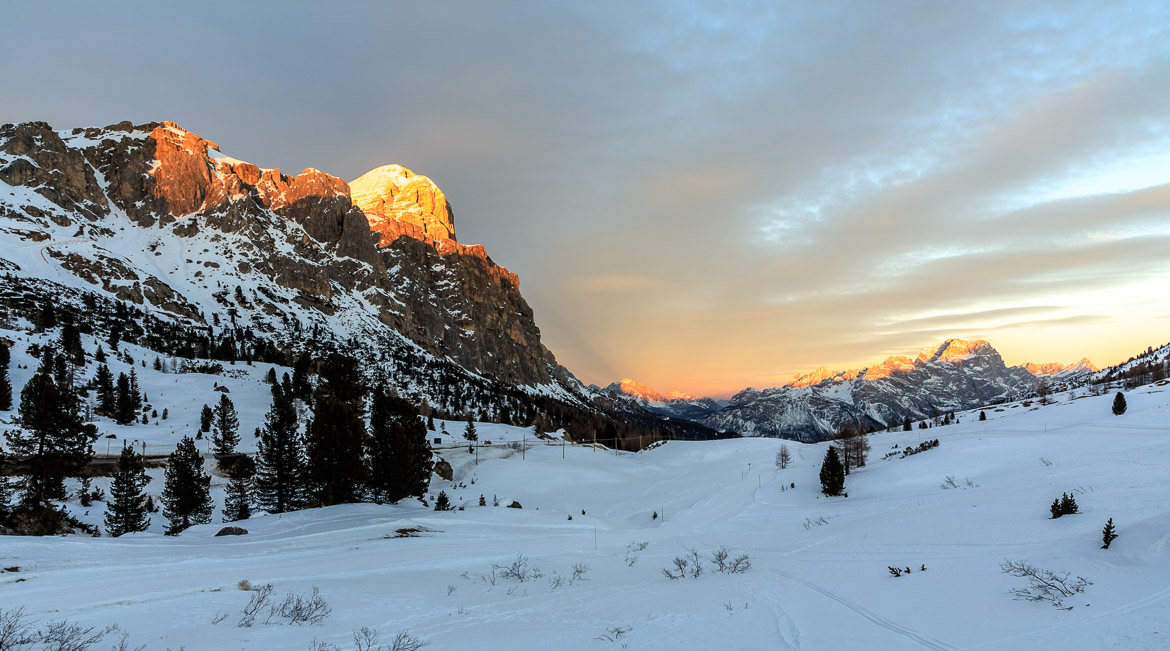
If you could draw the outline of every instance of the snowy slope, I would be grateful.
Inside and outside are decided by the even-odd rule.
[[[249,519],[247,537],[214,538],[219,524],[198,526],[174,538],[151,532],[119,538],[6,538],[0,546],[0,567],[20,567],[0,575],[0,610],[24,606],[31,621],[68,620],[95,627],[116,623],[138,644],[154,649],[306,649],[314,639],[353,649],[352,630],[373,626],[387,639],[404,629],[438,649],[640,649],[1162,649],[1170,632],[1170,512],[1164,496],[1170,468],[1170,383],[1127,391],[1129,410],[1120,418],[1110,413],[1111,396],[1055,395],[1053,405],[1009,403],[987,411],[987,422],[962,412],[959,424],[922,431],[874,434],[870,464],[847,477],[848,498],[821,497],[816,475],[827,445],[787,442],[795,461],[784,471],[772,464],[781,441],[762,439],[667,443],[635,455],[533,440],[519,428],[479,423],[481,438],[495,442],[529,438],[525,452],[500,445],[480,450],[479,462],[452,436],[442,453],[454,466],[455,481],[434,480],[431,495],[444,490],[467,509],[439,514],[415,502],[394,506],[350,505]],[[251,593],[237,589],[238,582],[273,583],[278,596],[318,588],[334,611],[321,625],[236,625]],[[1093,583],[1063,611],[1042,603],[1013,601],[1008,591],[1022,583],[998,570],[1005,558],[1084,576]],[[697,579],[668,580],[661,570],[692,548],[707,556],[721,545],[750,555],[752,570],[735,576],[707,571]],[[509,565],[519,553],[545,574],[537,580],[490,579],[492,565]],[[1047,504],[1064,492],[1074,492],[1082,513],[1049,520]],[[232,397],[262,396],[261,367],[232,383]],[[552,588],[554,573],[568,577],[574,564],[589,565],[584,579]],[[1109,550],[1101,550],[1101,528],[1111,516],[1120,535]],[[938,437],[940,447],[902,459],[898,450]],[[216,394],[197,382],[180,390],[200,404]],[[168,377],[146,371],[147,392],[162,394]],[[164,436],[160,428],[133,427],[144,438]],[[886,568],[911,566],[911,574],[894,579]],[[524,509],[492,507],[493,495],[503,504],[517,499]],[[241,418],[244,432],[256,418],[251,411]],[[641,541],[646,550],[630,553],[627,546]],[[418,529],[419,537],[398,537],[406,529]],[[959,488],[940,487],[949,475]],[[455,436],[463,424],[446,423]]]

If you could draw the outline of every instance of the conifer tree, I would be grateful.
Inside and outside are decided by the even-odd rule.
[[[987,419],[986,412],[982,410],[981,410],[979,414],[978,420],[981,421],[986,421]]]
[[[223,522],[229,522],[249,519],[252,513],[253,493],[253,480],[256,470],[256,465],[252,458],[247,456],[240,456],[232,465],[230,472],[223,513]]]
[[[304,353],[295,361],[293,370],[292,383],[292,394],[289,399],[295,398],[307,402],[312,398],[312,384],[310,378],[310,374],[312,359],[308,353]]]
[[[359,415],[344,402],[335,396],[319,391],[314,396],[314,418],[308,429],[307,446],[307,478],[316,504],[322,506],[353,502],[358,498],[367,476],[364,448],[366,434],[364,425]]]
[[[210,431],[214,416],[213,411],[210,406],[204,403],[200,415],[200,433],[206,433]]]
[[[91,445],[97,438],[96,425],[82,423],[77,402],[70,392],[61,390],[50,376],[38,371],[22,390],[18,412],[20,428],[8,431],[5,435],[11,451],[17,456],[24,458],[27,471],[24,481],[23,501],[37,511],[46,506],[49,500],[64,497],[64,477],[79,470],[87,464],[92,457]]]
[[[107,356],[105,352],[103,347],[99,345],[95,354],[95,361],[99,363],[105,363],[107,360]]]
[[[132,446],[126,446],[122,450],[112,482],[105,521],[107,532],[114,537],[133,532],[145,531],[150,523],[144,489],[150,480],[146,474],[141,455],[134,452]]]
[[[366,481],[368,473],[365,451],[366,430],[363,422],[365,387],[354,359],[337,353],[330,355],[322,366],[313,400],[314,408],[314,419],[308,430],[307,442],[308,454],[308,478],[316,503],[323,506],[356,501]]]
[[[69,362],[77,366],[85,366],[85,355],[79,331],[72,321],[64,323],[61,331],[60,340],[60,349]]]
[[[169,520],[168,535],[175,535],[195,524],[204,524],[210,522],[213,506],[209,491],[211,477],[203,470],[203,461],[191,437],[184,436],[168,459],[162,496],[164,516]]]
[[[906,416],[903,421],[903,431],[909,432],[912,431],[912,422],[909,416]]]
[[[299,509],[304,503],[305,464],[302,454],[303,442],[299,434],[296,411],[289,398],[282,391],[275,395],[260,432],[256,465],[255,490],[257,504],[269,513],[281,513]]]
[[[1112,413],[1115,415],[1123,415],[1127,409],[1127,404],[1124,396],[1120,391],[1116,395],[1112,405]]]
[[[132,366],[128,379],[128,391],[130,403],[132,411],[136,414],[143,408],[143,397],[135,370]]]
[[[827,451],[819,473],[823,493],[832,496],[839,495],[844,487],[845,475],[844,467],[840,459],[835,447],[830,446]]]
[[[9,506],[12,496],[12,484],[6,473],[6,469],[9,464],[9,459],[2,449],[0,449],[0,523],[5,523],[9,520],[11,513]]]
[[[464,439],[473,442],[478,440],[478,436],[475,424],[469,415],[463,434]]]
[[[1117,536],[1112,520],[1112,518],[1109,518],[1103,530],[1103,549],[1107,549],[1110,547],[1111,543]]]
[[[10,363],[10,355],[9,348],[0,342],[0,411],[8,411],[12,409],[12,388],[8,370]]]
[[[97,369],[94,380],[94,384],[97,396],[98,408],[107,415],[114,416],[117,411],[117,390],[115,386],[115,381],[111,372],[106,364],[100,364]]]
[[[123,373],[119,373],[116,383],[115,393],[116,397],[115,422],[122,425],[133,424],[136,420],[136,411],[134,407],[134,401],[131,395],[130,382],[128,377]]]
[[[446,492],[441,490],[440,493],[436,499],[434,510],[437,511],[448,511],[453,510]]]
[[[369,448],[370,466],[369,487],[376,501],[397,502],[403,498],[424,495],[429,485],[431,470],[431,453],[426,440],[426,430],[412,405],[404,399],[392,397],[382,389],[374,392],[371,403]]]
[[[1074,497],[1066,493],[1063,494],[1059,505],[1062,515],[1069,514],[1074,514],[1078,513],[1079,509]]]
[[[1060,517],[1064,514],[1061,508],[1060,500],[1058,498],[1054,498],[1053,502],[1050,506],[1051,519],[1055,519]]]
[[[226,394],[222,394],[219,402],[213,411],[212,428],[212,442],[214,451],[217,457],[233,454],[239,442],[238,429],[239,425],[238,416],[233,404]]]

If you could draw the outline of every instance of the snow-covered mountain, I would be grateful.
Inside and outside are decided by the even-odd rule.
[[[671,417],[698,421],[715,412],[720,408],[720,403],[712,398],[696,396],[681,391],[670,391],[664,394],[649,386],[629,378],[624,378],[603,388],[591,384],[589,388],[593,393],[602,395],[630,407],[635,406],[652,412]]]
[[[1039,378],[1047,378],[1057,381],[1066,381],[1095,373],[1101,370],[1085,357],[1073,364],[1065,364],[1057,362],[1049,363],[1027,363],[1018,367]]]
[[[0,125],[0,285],[10,317],[31,316],[45,304],[83,317],[118,312],[147,332],[160,323],[193,342],[230,342],[230,349],[285,356],[343,348],[362,359],[370,370],[410,397],[454,414],[472,408],[483,414],[533,412],[533,400],[550,399],[586,409],[581,384],[546,350],[515,275],[492,261],[482,246],[457,243],[450,208],[434,183],[399,166],[382,167],[355,181],[360,201],[355,204],[346,181],[313,168],[291,175],[228,157],[216,144],[169,122],[58,131],[43,122]]]
[[[1032,391],[1037,377],[1022,368],[1006,366],[999,354],[988,342],[951,339],[922,350],[915,358],[894,356],[877,365],[859,370],[833,371],[822,368],[807,374],[798,375],[785,386],[761,390],[750,388],[739,392],[718,412],[704,419],[702,423],[721,431],[736,431],[748,436],[768,436],[810,441],[822,440],[848,422],[867,427],[885,427],[909,417],[916,420],[943,413],[1011,400]]]

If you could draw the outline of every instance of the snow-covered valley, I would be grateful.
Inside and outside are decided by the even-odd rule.
[[[1170,471],[1170,394],[1166,382],[1126,392],[1128,412],[1111,414],[1112,395],[1055,394],[1051,405],[1013,403],[960,415],[958,425],[872,434],[869,464],[846,477],[847,498],[822,496],[817,474],[828,445],[749,439],[702,442],[671,441],[634,454],[535,438],[533,430],[480,422],[478,460],[459,437],[461,421],[435,421],[450,432],[438,450],[454,469],[454,480],[432,479],[429,504],[442,489],[461,510],[437,512],[413,499],[396,505],[354,504],[251,518],[244,536],[217,537],[225,478],[214,477],[215,522],[164,537],[162,514],[153,514],[150,531],[118,537],[6,537],[0,547],[0,612],[21,608],[32,626],[63,620],[89,627],[119,626],[94,648],[106,648],[126,634],[128,648],[261,649],[355,648],[354,630],[376,629],[387,648],[402,630],[438,649],[915,649],[1162,649],[1170,643],[1170,509],[1164,496]],[[240,410],[241,448],[248,452],[269,400],[265,364],[228,366],[228,377],[153,371],[153,354],[124,345],[136,361],[144,392],[168,420],[121,427],[100,418],[101,433],[146,442],[148,455],[167,454],[180,436],[197,431],[199,408],[221,396],[212,387],[223,384]],[[251,627],[238,625],[254,592],[240,586],[273,584],[273,600],[317,590],[332,612],[315,626],[261,614]],[[1059,609],[1046,602],[1015,601],[1009,591],[1027,584],[1000,571],[1007,559],[1092,581]],[[701,576],[670,580],[662,572],[694,550],[704,559]],[[718,573],[710,557],[721,547],[751,560],[744,573]],[[17,347],[13,350],[12,383],[20,390],[36,363]],[[1048,505],[1066,492],[1076,497],[1080,513],[1051,520]],[[104,506],[98,501],[86,509],[73,500],[67,508],[84,521],[100,524]],[[1112,517],[1120,537],[1101,550],[1103,525]],[[773,460],[782,443],[792,451],[792,464],[781,471]],[[900,450],[937,438],[940,446],[903,458]],[[162,470],[153,468],[147,490],[158,499]],[[520,580],[492,567],[519,569]],[[100,438],[94,449],[104,456],[108,439]],[[912,570],[894,578],[889,566]],[[108,477],[93,482],[108,491]]]

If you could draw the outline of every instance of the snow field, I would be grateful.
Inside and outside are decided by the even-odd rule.
[[[404,628],[439,649],[665,649],[1160,649],[1170,646],[1170,511],[1164,495],[1170,471],[1170,394],[1164,384],[1126,392],[1129,410],[1118,418],[1109,412],[1113,394],[1075,399],[1058,393],[1055,405],[988,409],[986,423],[967,411],[956,426],[872,435],[869,465],[846,478],[847,499],[820,496],[817,473],[827,445],[787,442],[794,462],[784,471],[772,463],[780,440],[747,439],[713,442],[674,442],[636,455],[537,441],[522,429],[477,422],[480,440],[498,443],[529,438],[524,454],[505,445],[480,449],[478,465],[460,437],[465,423],[449,421],[440,453],[455,468],[452,482],[434,477],[429,494],[444,490],[462,511],[437,513],[415,501],[393,506],[359,504],[256,517],[243,523],[248,536],[215,538],[221,523],[197,526],[176,537],[162,537],[162,514],[154,514],[150,532],[121,537],[4,538],[0,545],[0,566],[21,569],[0,575],[0,610],[22,606],[37,622],[64,619],[95,626],[115,623],[150,649],[307,649],[314,639],[353,649],[352,631],[366,625],[380,630],[385,641]],[[147,442],[148,453],[166,454],[182,434],[196,431],[201,404],[213,404],[215,381],[228,386],[239,413],[245,450],[269,403],[265,365],[224,367],[240,371],[240,377],[162,374],[150,369],[154,354],[127,347],[148,368],[136,367],[153,405],[171,411],[165,423],[120,428],[102,418],[101,431]],[[276,596],[318,588],[334,612],[319,626],[276,624],[239,627],[240,611],[251,595],[236,585],[274,583]],[[1044,603],[1013,601],[1008,591],[1023,582],[999,572],[1005,558],[1082,576],[1094,582],[1062,612]],[[674,557],[695,548],[706,558],[720,545],[751,556],[752,569],[741,575],[719,575],[707,561],[703,576],[672,581],[661,574]],[[519,553],[545,575],[533,581],[490,580],[493,565],[509,565]],[[1046,508],[1062,492],[1074,492],[1082,512],[1051,521]],[[881,460],[884,454],[937,437],[942,445],[913,456]],[[590,566],[583,579],[553,588],[554,572],[567,578],[579,562]],[[1109,550],[1101,550],[1101,529],[1111,516],[1120,534]],[[12,374],[17,389],[27,380],[15,364],[36,364],[14,354]],[[162,490],[161,470],[153,470],[149,492]],[[95,502],[85,520],[100,522],[103,506]],[[889,575],[890,564],[914,570],[898,579]],[[224,479],[215,477],[215,497],[222,506]],[[626,551],[637,542],[648,543],[642,552]],[[960,487],[942,489],[947,475]],[[111,358],[112,372],[128,371]],[[514,498],[524,509],[504,508]]]

